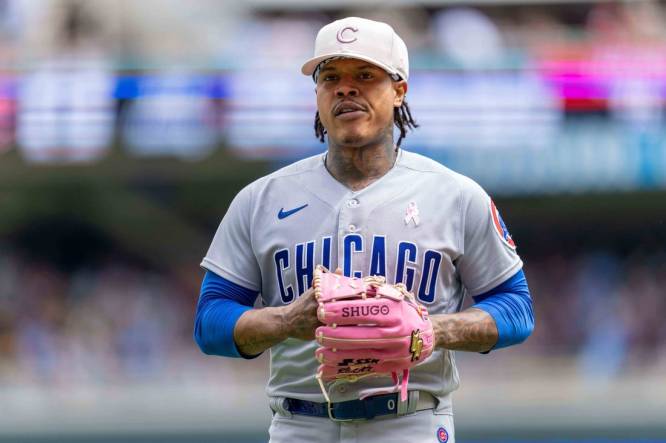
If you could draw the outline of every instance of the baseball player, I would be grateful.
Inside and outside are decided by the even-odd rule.
[[[195,339],[203,353],[250,359],[269,349],[271,362],[267,393],[274,415],[269,431],[271,442],[454,442],[451,394],[459,385],[453,350],[485,353],[524,341],[533,330],[532,302],[515,244],[490,197],[475,182],[434,161],[400,147],[408,131],[416,127],[406,101],[410,74],[406,45],[388,24],[350,16],[324,26],[316,37],[314,57],[303,64],[302,73],[312,77],[316,85],[315,135],[328,146],[326,152],[297,162],[247,185],[233,200],[202,263],[205,273],[195,319]],[[406,399],[397,392],[382,392],[388,380],[381,376],[328,384],[326,396],[318,385],[315,332],[322,324],[312,278],[319,265],[349,277],[385,276],[387,282],[403,284],[428,311],[434,335],[433,354],[412,369]],[[476,301],[471,308],[460,311],[466,293]],[[252,308],[260,295],[263,309]]]

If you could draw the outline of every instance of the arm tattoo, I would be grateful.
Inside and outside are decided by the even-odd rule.
[[[234,340],[240,352],[246,355],[256,355],[288,338],[294,338],[304,340],[314,340],[314,330],[321,325],[317,317],[318,303],[314,295],[314,290],[309,289],[292,304],[279,307],[268,307],[246,311],[239,319],[234,330]]]
[[[274,308],[262,308],[248,311],[241,316],[234,330],[234,340],[239,351],[246,356],[251,356],[259,354],[276,344],[282,341],[286,338],[281,323],[278,319],[281,316],[279,310]]]
[[[454,314],[445,314],[432,316],[433,324],[436,336],[436,346],[442,348],[465,351],[478,352],[484,352],[489,350],[494,346],[498,339],[498,331],[495,323],[492,317],[484,311],[475,308],[471,308],[462,312]]]
[[[246,356],[251,356],[258,355],[279,342],[274,339],[249,332],[244,335],[240,339],[236,339],[236,345],[240,353],[244,354]]]

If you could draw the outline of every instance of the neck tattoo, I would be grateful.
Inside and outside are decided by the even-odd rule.
[[[393,144],[387,149],[385,148],[378,152],[363,151],[357,150],[351,152],[351,156],[343,153],[329,150],[326,155],[324,161],[325,167],[334,178],[348,187],[355,191],[362,189],[385,175],[393,166],[397,158],[397,148]]]

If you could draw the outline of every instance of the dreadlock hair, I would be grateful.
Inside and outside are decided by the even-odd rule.
[[[400,107],[394,107],[394,125],[399,129],[400,133],[396,146],[396,151],[400,146],[402,141],[406,136],[408,130],[413,130],[419,126],[413,118],[406,100],[403,101]],[[327,132],[320,119],[318,110],[315,115],[314,124],[315,135],[323,144],[325,140],[325,136]]]
[[[413,130],[419,126],[412,117],[410,109],[406,101],[404,99],[400,107],[394,107],[394,122],[395,126],[399,129],[400,133],[398,140],[396,144],[396,151],[400,146],[402,141],[406,136],[407,130]]]

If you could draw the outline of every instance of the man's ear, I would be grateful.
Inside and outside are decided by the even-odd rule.
[[[400,80],[401,81],[393,82],[393,86],[396,93],[394,101],[394,107],[400,107],[404,100],[408,89],[408,85],[406,81]]]

